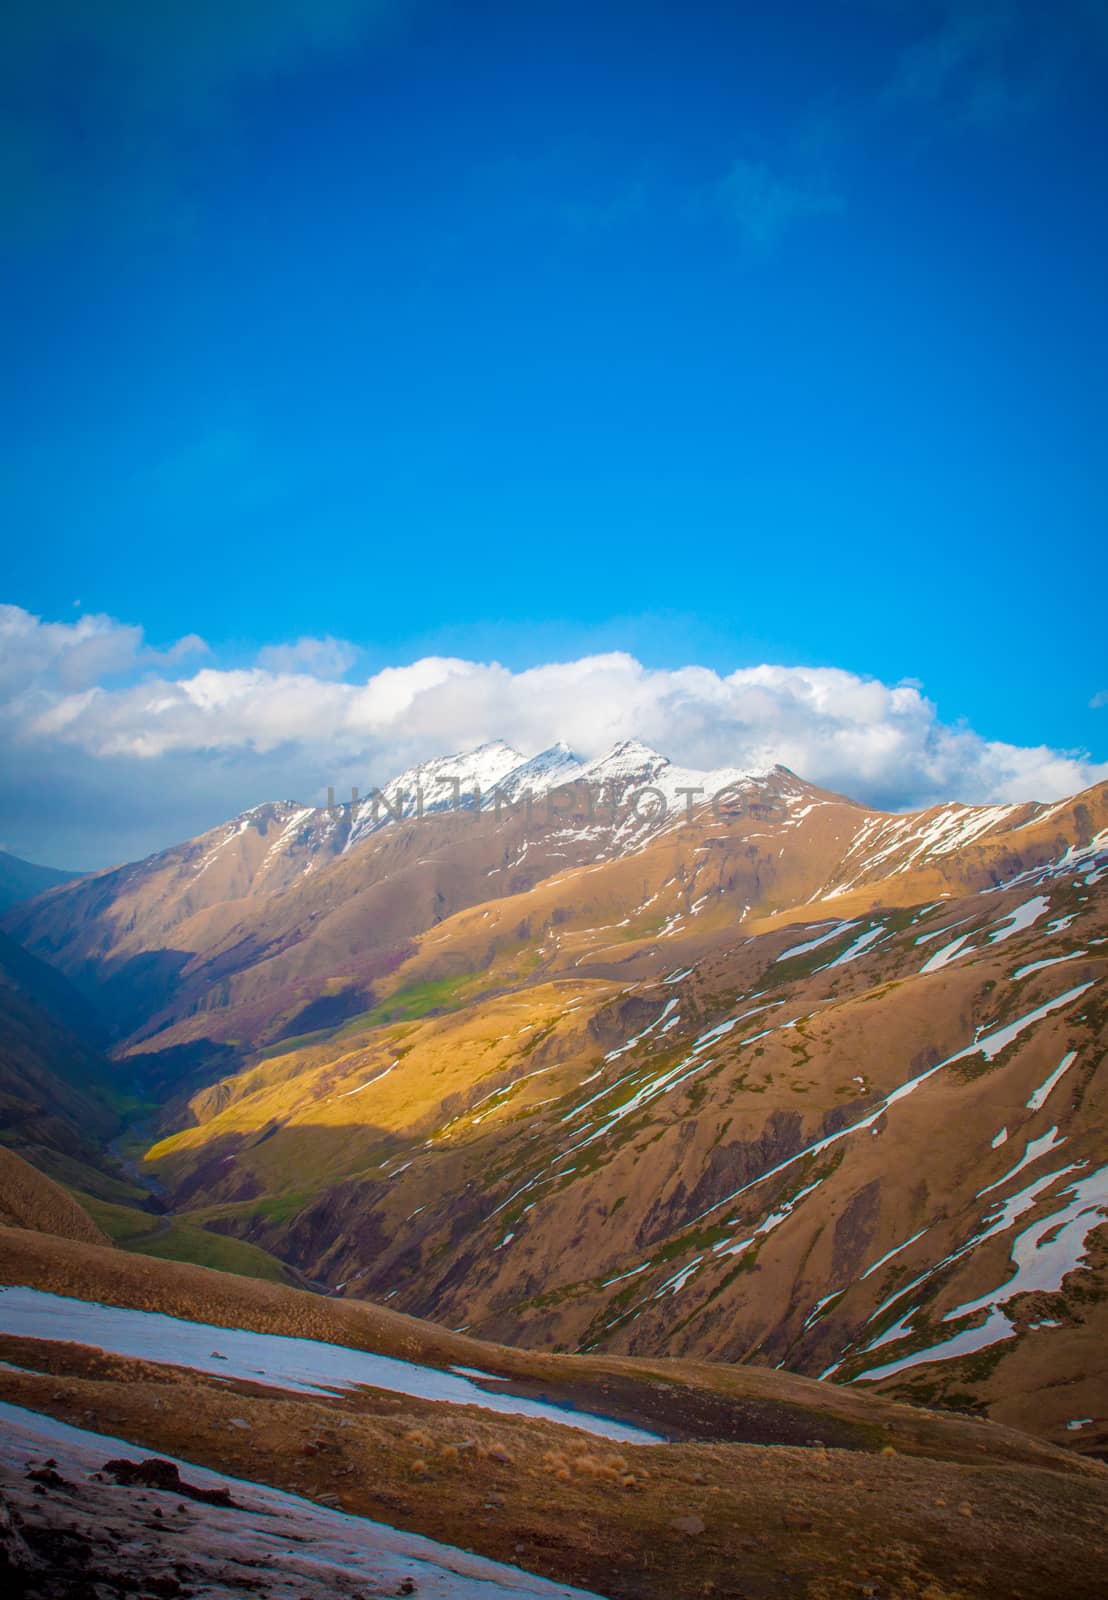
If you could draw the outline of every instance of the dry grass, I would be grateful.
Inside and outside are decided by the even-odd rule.
[[[903,1600],[1023,1596],[1025,1600],[1094,1600],[1108,1556],[1108,1474],[1059,1472],[993,1463],[972,1467],[902,1456],[733,1444],[641,1446],[614,1451],[553,1424],[368,1391],[340,1400],[315,1400],[106,1356],[72,1346],[2,1339],[0,1358],[33,1371],[0,1373],[4,1398],[184,1459],[317,1498],[621,1600],[767,1599],[785,1594],[840,1600],[870,1592]]]
[[[39,1231],[87,1244],[108,1245],[112,1242],[71,1195],[12,1151],[0,1145],[0,1224]]]
[[[956,1415],[930,1412],[847,1387],[841,1388],[761,1367],[615,1357],[568,1357],[488,1344],[366,1302],[335,1301],[268,1282],[0,1227],[0,1281],[209,1323],[326,1341],[437,1367],[467,1366],[511,1379],[519,1392],[541,1394],[678,1437],[728,1438],[767,1443],[815,1438],[874,1451],[892,1443],[902,1454],[976,1463],[985,1460],[1030,1463],[1067,1473],[1098,1472],[1096,1466],[1014,1430]]]

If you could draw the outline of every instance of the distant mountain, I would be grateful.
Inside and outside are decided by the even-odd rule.
[[[48,1173],[87,1188],[97,1187],[105,1171],[105,1146],[120,1128],[114,1070],[103,1053],[104,1036],[100,1019],[61,973],[35,958],[9,938],[0,933],[0,1141]]]
[[[317,1027],[321,1012],[334,1022],[367,1009],[379,983],[411,954],[410,943],[441,920],[489,896],[531,888],[554,869],[628,857],[685,816],[691,791],[701,811],[725,787],[730,800],[766,808],[802,794],[823,794],[787,772],[689,771],[635,741],[625,741],[592,763],[582,763],[560,744],[527,761],[503,742],[419,764],[355,802],[314,809],[289,800],[263,803],[199,837],[135,863],[88,876],[34,905],[13,907],[3,922],[12,936],[63,972],[109,1020],[115,1036],[137,1046],[157,1034],[159,1053],[180,1046],[189,1072],[203,1074],[205,1061],[227,1070],[231,1039],[254,1046]]]
[[[62,883],[73,880],[78,874],[32,863],[0,850],[0,914],[15,905],[32,898]]]
[[[395,819],[434,814],[452,809],[479,809],[483,798],[525,764],[521,754],[500,740],[480,746],[471,752],[431,759],[408,769],[382,786],[378,796],[367,795],[352,818],[346,848],[350,848],[374,831]]]
[[[80,880],[7,914],[4,927],[111,1016],[119,1066],[163,1102],[146,1160],[179,1209],[276,1254],[331,1290],[534,1347],[749,1361],[993,1415],[1089,1453],[1108,1452],[1103,1403],[1108,1343],[1108,1009],[1108,784],[1051,805],[942,806],[894,816],[820,789],[785,768],[686,770],[634,740],[586,763],[559,745],[527,761],[503,743],[416,767],[386,788],[425,790],[423,813],[365,826],[367,803],[318,810],[275,801],[145,861]],[[432,783],[457,776],[469,805],[428,806]]]

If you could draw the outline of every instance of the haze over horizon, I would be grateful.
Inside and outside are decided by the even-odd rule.
[[[502,739],[527,759],[560,740],[584,759],[598,757],[620,740],[639,739],[679,763],[702,769],[786,766],[810,781],[888,810],[916,809],[951,799],[979,802],[1057,799],[1108,778],[1108,765],[1081,753],[988,740],[967,726],[944,724],[918,683],[886,684],[838,669],[758,665],[721,675],[699,666],[651,670],[625,651],[538,665],[514,673],[500,664],[432,656],[360,678],[342,667],[355,648],[332,637],[263,649],[250,667],[223,667],[199,639],[183,639],[164,652],[146,647],[141,630],[89,615],[74,623],[45,623],[16,607],[0,605],[0,675],[7,697],[0,711],[6,751],[24,762],[0,769],[0,850],[83,871],[141,857],[206,829],[265,800],[291,799],[322,806],[332,788],[340,798],[384,784],[411,765]]]

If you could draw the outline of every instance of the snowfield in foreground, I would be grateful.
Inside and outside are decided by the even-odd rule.
[[[79,1429],[17,1406],[0,1402],[0,1468],[6,1497],[13,1498],[25,1523],[50,1514],[45,1503],[32,1501],[25,1475],[28,1461],[50,1457],[70,1487],[54,1496],[65,1500],[65,1526],[87,1540],[87,1559],[93,1569],[112,1560],[116,1552],[102,1537],[110,1521],[114,1533],[128,1534],[124,1555],[130,1568],[141,1567],[148,1581],[175,1570],[183,1560],[201,1581],[189,1587],[209,1595],[251,1592],[271,1600],[337,1600],[348,1595],[415,1593],[423,1600],[505,1600],[509,1597],[536,1597],[540,1600],[598,1600],[592,1592],[570,1587],[411,1533],[320,1506],[299,1497],[225,1475],[170,1457],[187,1483],[205,1490],[224,1488],[232,1495],[233,1509],[182,1500],[178,1493],[143,1487],[141,1501],[132,1489],[88,1480],[111,1459],[147,1460],[152,1452],[117,1438]],[[157,1507],[164,1527],[150,1521],[150,1508]]]
[[[303,1393],[328,1394],[362,1385],[454,1405],[477,1405],[490,1410],[536,1418],[577,1428],[620,1443],[661,1443],[661,1436],[629,1424],[569,1407],[481,1388],[471,1377],[320,1341],[216,1326],[155,1313],[68,1298],[25,1287],[0,1288],[0,1331],[21,1337],[86,1344],[118,1356],[180,1366],[224,1378],[237,1378]]]

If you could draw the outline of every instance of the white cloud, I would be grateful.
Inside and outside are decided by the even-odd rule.
[[[193,655],[208,652],[208,646],[197,634],[187,634],[163,653],[145,647],[142,627],[122,624],[103,614],[86,614],[73,624],[45,622],[15,605],[0,605],[0,696],[9,703],[28,693],[46,694],[66,690],[75,691],[140,667],[174,666]]]
[[[353,648],[335,639],[307,639],[261,652],[256,667],[229,669],[211,663],[189,673],[179,661],[203,643],[191,636],[161,656],[144,647],[142,630],[100,616],[52,624],[11,606],[0,608],[0,828],[40,857],[78,865],[137,853],[193,832],[265,797],[321,798],[327,786],[378,783],[414,761],[502,737],[528,755],[561,737],[586,758],[621,738],[638,736],[681,762],[699,766],[785,764],[816,782],[890,809],[923,806],[950,798],[978,801],[1056,798],[1108,778],[1108,767],[1083,753],[991,742],[968,727],[944,724],[916,681],[890,685],[837,668],[759,665],[724,676],[699,666],[651,670],[626,653],[615,652],[512,671],[497,663],[434,656],[383,670],[357,683],[334,681]],[[49,806],[29,798],[43,784],[51,785]]]
[[[258,666],[271,671],[281,673],[307,672],[322,678],[335,678],[343,676],[354,664],[358,657],[358,648],[349,642],[328,635],[321,638],[301,637],[295,643],[264,647],[258,654]]]

